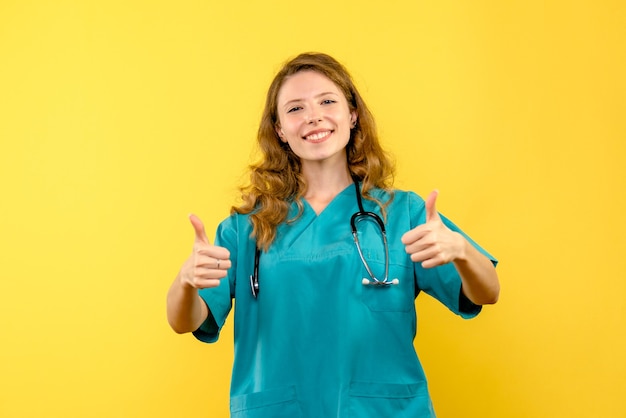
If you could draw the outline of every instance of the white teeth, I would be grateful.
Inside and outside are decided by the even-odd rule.
[[[305,137],[306,140],[319,140],[329,135],[330,133],[330,131],[326,131],[324,132],[318,133],[310,135]]]

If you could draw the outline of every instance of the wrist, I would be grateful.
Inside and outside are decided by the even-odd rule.
[[[457,256],[454,261],[465,262],[466,262],[468,258],[468,246],[471,245],[464,237],[463,235],[458,232],[455,232],[456,238],[458,243],[457,246],[458,249]]]
[[[196,288],[192,283],[192,281],[187,278],[184,273],[182,269],[178,275],[178,282],[181,289],[183,293],[187,294],[189,293],[193,293],[198,290]]]

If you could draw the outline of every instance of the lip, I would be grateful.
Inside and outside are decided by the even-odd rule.
[[[334,131],[330,129],[317,129],[312,131],[307,132],[302,138],[306,141],[312,143],[317,143],[322,142],[329,138],[333,133]],[[316,138],[310,138],[311,136]]]

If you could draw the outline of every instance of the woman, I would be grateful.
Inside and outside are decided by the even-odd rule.
[[[415,297],[422,291],[437,298],[453,312],[467,319],[478,314],[483,304],[496,303],[500,291],[494,260],[436,210],[437,191],[424,200],[413,193],[392,189],[393,167],[378,141],[374,120],[344,67],[325,54],[303,54],[286,63],[269,88],[258,136],[263,159],[251,168],[250,184],[242,189],[243,201],[218,228],[215,245],[210,245],[200,218],[189,217],[196,234],[193,253],[183,265],[170,289],[167,304],[169,323],[177,333],[193,332],[200,341],[215,342],[235,299],[235,355],[231,386],[231,417],[434,417],[426,381],[413,344],[416,328]]]

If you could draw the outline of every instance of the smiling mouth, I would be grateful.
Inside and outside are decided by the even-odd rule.
[[[311,142],[319,142],[323,140],[329,136],[332,132],[332,131],[328,130],[330,131],[317,132],[306,136],[304,139]]]

